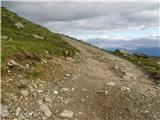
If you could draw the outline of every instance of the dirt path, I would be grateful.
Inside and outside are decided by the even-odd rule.
[[[10,78],[5,78],[6,80],[2,85],[2,89],[7,86],[8,90],[4,89],[5,93],[5,102],[2,107],[3,107],[3,119],[10,120],[12,119],[17,120],[25,119],[34,120],[78,120],[160,120],[160,87],[147,78],[136,66],[129,62],[111,54],[89,46],[66,37],[64,37],[65,40],[80,50],[80,54],[79,52],[74,59],[70,58],[66,60],[61,59],[56,61],[56,64],[62,64],[62,68],[65,72],[57,75],[62,77],[60,82],[53,82],[53,80],[48,80],[49,81],[41,80],[36,81],[34,80],[21,80],[14,82],[10,81]],[[25,84],[27,87],[19,90],[15,87],[19,84]],[[53,79],[53,77],[49,78]]]

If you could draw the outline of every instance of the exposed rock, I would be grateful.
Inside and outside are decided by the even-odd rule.
[[[52,113],[47,105],[43,103],[44,104],[40,104],[39,108],[47,117],[51,117]]]
[[[15,61],[11,59],[10,59],[7,65],[10,67],[17,66],[21,67],[22,69],[23,67],[23,66],[19,64]]]
[[[116,85],[115,84],[115,83],[111,81],[112,82],[107,82],[106,84],[111,87]]]
[[[22,95],[26,97],[27,96],[29,95],[29,91],[27,90],[22,90],[20,91]]]
[[[54,94],[58,94],[58,91],[54,91]]]
[[[21,108],[19,107],[17,107],[16,112],[16,116],[18,116],[20,114],[21,110]]]
[[[71,62],[75,62],[75,60],[71,57],[67,57],[67,59],[66,57],[67,61]]]
[[[19,29],[24,27],[25,26],[20,23],[20,22],[16,22],[18,23],[15,23],[15,26]]]
[[[60,116],[63,118],[71,118],[69,119],[73,118],[74,114],[74,112],[66,110],[64,110],[61,114],[60,112]]]
[[[37,39],[44,39],[44,37],[38,35],[32,34],[33,37]]]
[[[131,91],[129,87],[121,87],[121,91],[126,91],[126,90],[130,92]]]
[[[43,93],[45,91],[43,90],[38,90],[38,93]]]
[[[42,59],[42,63],[45,64],[48,62],[44,59]]]
[[[70,90],[67,88],[62,88],[62,91],[68,92]]]
[[[1,39],[7,39],[9,37],[5,36],[1,36]]]
[[[104,91],[105,95],[108,95],[108,91],[106,90]]]
[[[8,117],[9,116],[9,112],[6,106],[1,105],[0,115],[3,117]]]
[[[65,77],[70,77],[70,74],[65,74]]]
[[[132,79],[136,79],[135,75],[134,75],[129,72],[125,72],[125,76],[124,74],[123,79],[128,80]]]
[[[46,96],[45,99],[45,101],[51,103],[52,101],[52,99],[48,96]]]

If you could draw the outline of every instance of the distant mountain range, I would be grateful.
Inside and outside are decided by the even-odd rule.
[[[132,53],[141,53],[149,56],[160,57],[160,47],[152,47],[148,48],[144,47],[142,47],[132,50],[130,50],[122,48],[107,48],[104,50],[115,51],[117,49],[123,49],[128,51]]]
[[[151,56],[160,57],[160,47],[153,47],[149,48],[138,48],[132,51],[133,52],[135,53],[136,52],[145,54]]]
[[[89,43],[104,49],[107,50],[111,51],[115,51],[117,49],[121,49],[129,51],[132,53],[138,52],[139,53],[145,54],[149,56],[153,56],[160,57],[160,43],[159,38],[160,38],[159,36],[155,37],[156,36],[149,36],[151,37],[146,37],[134,39],[128,40],[119,40],[105,39],[97,38],[95,39],[91,39],[87,41]]]

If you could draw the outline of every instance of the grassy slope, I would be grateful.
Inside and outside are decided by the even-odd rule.
[[[45,50],[46,51],[47,50],[52,57],[54,55],[59,56],[63,56],[67,55],[65,53],[67,50],[68,52],[67,56],[73,56],[77,50],[73,47],[67,43],[63,40],[62,40],[61,36],[52,32],[51,32],[45,28],[44,28],[25,19],[16,15],[16,14],[10,11],[3,7],[1,9],[2,18],[2,22],[1,27],[2,25],[2,31],[1,29],[2,36],[7,36],[7,39],[3,39],[2,37],[2,55],[1,53],[2,60],[2,64],[10,58],[18,54],[28,55],[33,56],[33,55],[37,55],[38,57],[43,56]],[[20,22],[25,27],[18,29],[15,25],[15,23],[17,23]],[[45,37],[43,38],[45,39],[37,39],[32,36],[32,34],[34,34]]]

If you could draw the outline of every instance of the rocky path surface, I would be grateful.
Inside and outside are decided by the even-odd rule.
[[[80,54],[78,52],[75,58],[69,58],[65,59],[61,58],[54,60],[54,63],[64,66],[60,69],[64,72],[56,73],[54,77],[50,77],[49,80],[30,80],[24,79],[20,72],[15,75],[8,75],[2,82],[2,101],[1,110],[2,120],[160,120],[160,87],[150,80],[133,64],[116,56],[112,55],[108,53],[74,40],[68,37],[64,37],[65,40],[80,50]],[[47,61],[46,64],[52,64],[53,61]],[[56,68],[52,73],[52,74],[56,72]],[[58,81],[56,79],[62,79]]]

